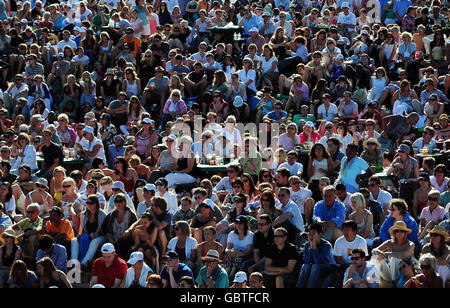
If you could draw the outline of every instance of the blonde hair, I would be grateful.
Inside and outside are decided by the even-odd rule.
[[[358,204],[358,207],[365,209],[366,207],[366,202],[364,197],[362,193],[357,192],[352,194],[350,200],[353,201]]]
[[[65,184],[63,183],[68,183],[73,187],[77,186],[76,185],[75,180],[73,178],[69,177],[67,178],[65,178],[62,182],[63,186]]]
[[[59,115],[57,119],[59,122],[59,120],[63,120],[68,123],[69,123],[69,116],[68,118],[67,114],[63,113]]]

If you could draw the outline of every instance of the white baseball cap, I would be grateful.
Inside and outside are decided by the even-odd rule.
[[[153,184],[146,184],[143,189],[148,191],[152,191],[157,192],[157,189],[155,185]]]
[[[240,271],[236,273],[234,278],[234,282],[241,283],[245,282],[246,280],[247,282],[247,276],[245,272],[241,271]]]
[[[341,8],[349,8],[349,3],[348,2],[344,2],[341,6]]]
[[[257,28],[256,27],[252,27],[249,31],[250,32],[259,32]]]
[[[94,135],[94,129],[92,127],[88,126],[86,126],[83,130],[84,132]]]
[[[102,254],[103,253],[114,253],[115,251],[114,245],[111,243],[104,243],[101,249]]]
[[[91,287],[93,288],[104,288],[106,287],[101,284],[96,284]]]
[[[136,264],[136,263],[144,260],[144,256],[142,252],[138,251],[131,253],[130,258],[127,263],[132,265]]]

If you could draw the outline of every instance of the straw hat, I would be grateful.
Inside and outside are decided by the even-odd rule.
[[[393,226],[389,229],[391,236],[394,236],[394,231],[397,230],[402,230],[407,232],[407,235],[412,232],[412,230],[408,228],[405,222],[401,221],[396,221]]]
[[[449,236],[444,227],[440,226],[434,226],[432,230],[428,229],[427,232],[430,234],[438,234],[444,237],[445,242],[447,242],[449,240]]]
[[[205,257],[201,258],[205,261],[206,260],[218,261],[219,263],[220,259],[219,256],[219,252],[216,250],[212,250],[212,249],[208,251]]]
[[[372,138],[368,138],[370,139],[365,140],[363,144],[363,146],[366,150],[368,147],[368,143],[375,143],[377,145],[377,149],[380,149],[381,147],[380,143],[376,140],[378,139]]]

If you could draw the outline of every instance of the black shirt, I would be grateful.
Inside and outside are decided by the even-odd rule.
[[[204,71],[200,71],[198,74],[194,71],[193,71],[188,74],[187,78],[194,83],[199,83],[202,79],[205,73]]]
[[[60,146],[52,142],[51,142],[50,146],[42,145],[41,149],[44,156],[45,167],[48,168],[54,164],[54,160],[59,157],[59,164],[57,165],[62,165],[64,159],[63,152]]]
[[[262,258],[268,256],[270,250],[272,245],[274,244],[274,233],[273,228],[271,228],[268,233],[268,235],[266,239],[263,234],[263,233],[259,231],[259,230],[254,233],[253,240],[254,247],[255,249],[259,249],[259,257]]]
[[[274,244],[268,249],[268,253],[266,257],[271,259],[273,261],[272,262],[271,266],[276,267],[285,267],[288,265],[288,261],[291,260],[297,260],[298,258],[298,253],[296,247],[292,244],[288,242],[286,242],[284,247],[283,250],[279,251],[276,245]]]

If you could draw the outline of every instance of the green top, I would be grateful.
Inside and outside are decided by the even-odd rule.
[[[388,11],[386,11],[385,18],[393,19],[395,18],[395,14],[393,10],[393,7],[390,7],[392,8]],[[392,3],[392,1],[391,1],[387,3],[386,3],[385,7],[386,7]]]
[[[215,288],[229,288],[229,282],[228,275],[224,268],[219,265],[217,265],[217,266],[212,272],[212,280],[213,278]],[[198,275],[196,279],[197,284],[206,286],[207,284],[207,271],[206,266],[203,266],[200,270]]]
[[[258,175],[260,170],[261,170],[262,158],[261,154],[257,151],[252,152],[254,153],[249,153],[248,157],[245,156],[240,159],[240,163],[242,167],[242,171],[243,173],[247,173],[251,175]],[[257,162],[257,165],[254,171],[251,171],[248,166],[248,161],[250,161],[253,163]]]
[[[94,16],[92,20],[93,28],[95,30],[101,30],[102,28],[102,20],[100,16],[98,14]],[[110,18],[110,15],[105,13],[104,15],[106,20],[109,22]]]
[[[34,227],[42,229],[43,225],[43,219],[40,217],[38,217],[34,223],[28,218],[26,218],[18,222],[16,225],[22,231],[24,231],[28,229],[34,229]]]
[[[295,114],[293,118],[293,121],[298,127],[299,125],[300,120],[305,120],[305,122],[311,121],[311,122],[315,123],[316,121],[316,119],[314,115],[313,114],[309,114],[305,117],[299,114]]]

